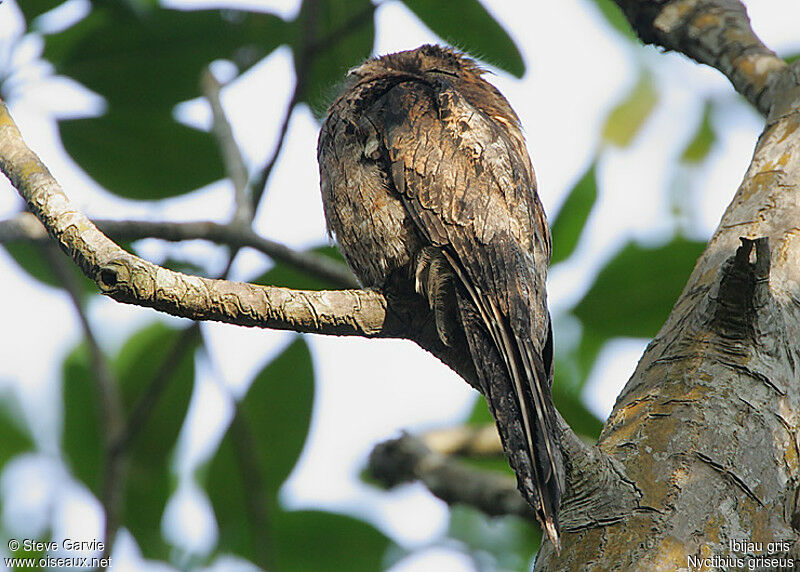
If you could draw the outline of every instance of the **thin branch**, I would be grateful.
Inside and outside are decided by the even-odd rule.
[[[306,291],[189,276],[157,266],[125,251],[103,234],[81,213],[72,206],[60,186],[39,159],[25,144],[6,107],[4,103],[0,107],[0,167],[27,202],[29,208],[39,219],[65,252],[71,256],[86,275],[97,283],[103,293],[121,302],[150,307],[178,316],[199,320],[213,320],[242,325],[341,335],[403,337],[401,325],[387,323],[386,300],[380,293],[368,290]]]
[[[243,481],[243,487],[247,493],[248,501],[244,509],[253,529],[253,536],[258,564],[266,570],[274,569],[272,539],[270,528],[270,516],[269,503],[265,493],[266,489],[263,474],[255,456],[255,438],[247,419],[242,414],[237,402],[236,411],[228,430],[231,436]]]
[[[124,419],[117,381],[90,325],[81,300],[81,289],[62,255],[55,251],[54,245],[48,244],[43,249],[54,271],[63,285],[70,298],[83,331],[89,349],[97,399],[97,404],[104,442],[106,458],[101,501],[106,516],[104,534],[105,548],[103,556],[107,557],[120,523],[120,514],[122,503],[123,479],[123,457],[112,453],[115,440],[122,430]]]
[[[232,221],[243,223],[250,223],[253,218],[253,207],[248,192],[248,186],[249,174],[239,147],[236,142],[232,129],[221,102],[220,94],[222,86],[213,74],[211,69],[207,67],[202,74],[201,83],[203,92],[211,108],[213,117],[213,132],[217,140],[226,170],[234,186],[236,209]]]
[[[752,30],[744,5],[736,0],[615,0],[643,42],[662,46],[667,49],[680,52],[700,63],[706,64],[719,70],[730,80],[736,90],[764,115],[768,116],[774,100],[773,89],[787,69],[787,64],[764,45]]]
[[[28,212],[22,212],[12,218],[0,221],[0,243],[28,242],[32,243],[47,244],[51,242],[46,229],[35,216]]]
[[[55,273],[63,285],[73,305],[89,349],[100,406],[99,409],[102,426],[106,429],[106,435],[116,433],[121,426],[122,412],[117,386],[116,379],[90,325],[81,300],[81,288],[62,256],[53,249],[53,245],[47,245],[44,249],[44,253]]]
[[[471,505],[490,515],[516,514],[535,521],[535,514],[519,492],[514,478],[493,472],[479,470],[463,464],[450,455],[465,455],[480,456],[502,454],[502,445],[493,426],[475,427],[466,426],[443,431],[432,431],[417,437],[405,434],[401,437],[378,444],[370,455],[368,470],[379,482],[388,487],[415,480],[422,481],[434,495],[450,504],[461,503]],[[620,464],[596,447],[586,444],[572,431],[562,417],[558,415],[558,432],[565,460],[567,489],[562,500],[559,517],[562,531],[575,531],[598,525],[618,522],[632,513],[649,511],[641,503],[641,494],[632,482],[626,478]]]
[[[492,516],[515,514],[536,522],[535,512],[519,493],[514,478],[500,473],[472,468],[448,456],[431,451],[421,440],[406,433],[399,438],[381,443],[375,447],[369,458],[368,469],[372,476],[389,488],[417,479],[427,486],[431,493],[449,504],[468,504]]]
[[[116,240],[137,240],[145,238],[155,238],[174,242],[189,240],[205,240],[235,248],[250,247],[268,256],[276,261],[284,263],[335,286],[345,288],[357,288],[358,284],[353,274],[347,266],[328,257],[311,252],[296,251],[280,243],[260,236],[248,226],[240,224],[222,224],[204,221],[190,222],[161,222],[130,220],[124,221],[95,219],[91,221],[104,233]],[[22,213],[14,218],[0,222],[0,243],[19,241],[49,242],[49,237],[45,229],[34,215],[27,213]]]
[[[158,400],[172,378],[186,351],[193,346],[199,336],[199,324],[195,322],[179,334],[162,363],[151,379],[147,388],[142,394],[132,408],[124,428],[113,442],[111,450],[114,455],[124,454],[131,445],[140,431],[146,424],[150,415],[155,409]]]
[[[335,29],[330,31],[325,37],[309,45],[308,49],[310,54],[324,53],[336,42],[341,41],[349,35],[357,31],[370,20],[375,12],[380,6],[382,2],[376,2],[365,5],[363,9],[353,15]]]
[[[279,157],[284,144],[293,111],[300,101],[302,92],[303,83],[298,75],[293,93],[287,105],[276,142],[272,153],[257,177],[251,184],[252,208],[256,210],[266,189],[267,184]]]
[[[256,211],[266,190],[267,184],[283,148],[290,121],[295,108],[300,102],[304,94],[309,59],[308,43],[307,41],[296,62],[296,79],[294,89],[287,105],[276,142],[271,155],[258,175],[253,181],[251,189],[253,211]],[[306,40],[310,35],[310,31],[316,18],[318,4],[317,0],[311,0],[305,7],[308,13],[305,19],[303,33]]]
[[[252,184],[253,208],[257,208],[266,189],[267,184],[282,149],[294,109],[301,101],[305,94],[304,91],[309,68],[315,55],[327,51],[334,42],[341,41],[347,36],[360,28],[371,18],[380,3],[370,4],[361,10],[323,38],[315,42],[306,42],[296,62],[296,83],[292,94],[288,102],[277,140],[272,154]],[[307,8],[308,14],[305,22],[304,33],[307,39],[312,36],[312,31],[318,16],[316,5],[311,5]]]
[[[445,455],[452,455],[474,457],[494,456],[504,454],[501,440],[494,424],[486,424],[484,425],[465,425],[428,431],[419,435],[419,440],[427,447],[434,452]]]
[[[104,557],[111,553],[120,521],[119,514],[120,510],[123,481],[127,474],[127,466],[128,454],[136,437],[148,422],[151,414],[156,409],[157,403],[173,376],[185,353],[199,335],[199,326],[197,322],[181,333],[151,379],[147,388],[142,392],[122,427],[107,439],[107,477],[104,495],[116,494],[115,513],[109,513],[106,508],[106,539]]]

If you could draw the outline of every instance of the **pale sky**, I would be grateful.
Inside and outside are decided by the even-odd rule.
[[[670,186],[678,175],[690,186],[691,199],[698,210],[689,232],[696,237],[709,237],[748,165],[762,120],[741,102],[721,75],[676,55],[631,48],[621,37],[613,36],[589,0],[513,2],[502,0],[485,3],[518,44],[528,68],[522,81],[501,72],[491,78],[522,118],[544,205],[552,220],[567,192],[596,154],[604,118],[636,81],[639,66],[652,70],[660,98],[658,106],[630,148],[603,150],[598,170],[601,196],[573,259],[552,269],[548,289],[559,345],[574,343],[576,323],[562,315],[584,294],[595,274],[623,243],[632,238],[652,243],[666,240],[675,229],[663,221]],[[476,394],[450,370],[411,343],[309,336],[318,381],[310,439],[281,497],[292,508],[324,508],[364,517],[407,548],[433,546],[394,565],[391,572],[475,571],[473,562],[457,550],[435,547],[447,527],[447,508],[416,484],[385,493],[363,485],[357,476],[374,444],[403,430],[416,431],[460,422],[472,408]],[[60,425],[60,363],[81,336],[66,294],[31,281],[0,248],[0,299],[5,300],[6,331],[0,350],[0,387],[19,394],[26,417],[45,454],[14,461],[0,483],[5,526],[19,536],[38,534],[49,511],[56,515],[55,535],[96,538],[100,531],[99,506],[83,486],[68,481],[61,464],[46,455],[56,452]],[[212,352],[199,365],[199,381],[177,456],[182,485],[164,517],[167,536],[188,549],[212,544],[216,531],[207,503],[186,477],[191,467],[211,453],[231,413],[227,392],[241,396],[249,379],[289,341],[289,334],[207,323],[202,328]],[[77,206],[93,217],[226,221],[232,212],[230,183],[219,182],[192,196],[148,204],[118,199],[85,178],[55,140],[52,114],[102,108],[102,101],[61,80],[49,78],[45,69],[31,65],[41,45],[33,38],[14,56],[30,78],[11,110],[29,145],[40,155]],[[326,243],[316,168],[317,125],[306,108],[299,108],[292,119],[286,145],[256,223],[259,232],[297,249]],[[257,166],[269,155],[293,82],[291,54],[284,46],[225,91],[222,98],[248,162]],[[605,418],[648,340],[616,340],[603,349],[583,396],[588,408]],[[800,4],[795,0],[747,1],[755,31],[776,51],[800,51]],[[398,1],[386,1],[377,11],[376,53],[392,52],[439,40]],[[90,316],[105,348],[115,350],[131,332],[156,319],[175,321],[154,312],[97,298],[90,307]],[[674,160],[694,133],[706,95],[724,95],[724,103],[712,120],[718,137],[711,159],[691,172],[674,173]],[[140,254],[158,263],[168,251],[223,265],[223,250],[198,243],[166,247],[154,240],[141,243]],[[114,556],[117,569],[142,569],[135,545],[128,537],[117,545]],[[179,105],[178,118],[207,127],[211,114],[202,101]],[[22,203],[5,180],[0,181],[0,218],[14,216]],[[246,279],[267,266],[263,257],[250,252],[237,263],[234,278]],[[299,1],[249,2],[289,18],[297,12]],[[0,5],[0,32],[19,24],[16,7],[8,1]],[[175,1],[172,6],[219,6],[221,2]],[[87,0],[71,0],[68,8],[78,14],[87,7]]]

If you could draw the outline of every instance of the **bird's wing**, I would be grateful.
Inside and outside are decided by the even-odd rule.
[[[523,494],[542,511],[540,517],[551,538],[558,543],[557,512],[563,469],[554,434],[554,414],[550,393],[552,338],[544,288],[549,254],[549,231],[536,193],[533,173],[520,136],[517,142],[502,117],[487,117],[447,83],[433,84],[409,80],[390,89],[379,103],[379,121],[391,180],[420,231],[433,246],[441,247],[462,285],[461,315],[466,335],[486,398],[499,427]]]

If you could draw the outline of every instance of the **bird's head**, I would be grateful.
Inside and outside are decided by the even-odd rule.
[[[371,58],[348,72],[348,88],[352,89],[357,85],[369,89],[373,94],[381,92],[380,85],[385,89],[390,88],[393,84],[405,81],[419,81],[439,88],[445,86],[454,88],[473,105],[490,116],[506,120],[509,124],[519,126],[519,119],[503,95],[490,83],[481,76],[486,72],[473,59],[453,49],[433,44],[427,44],[414,49]]]
[[[370,59],[358,66],[351,69],[348,73],[348,77],[356,81],[375,79],[386,76],[411,77],[420,78],[436,76],[453,81],[464,80],[480,80],[480,76],[484,71],[474,60],[452,49],[437,45],[427,44],[414,49],[390,54]]]

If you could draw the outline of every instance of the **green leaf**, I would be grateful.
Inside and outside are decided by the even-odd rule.
[[[224,177],[224,171],[217,145],[210,134],[179,124],[172,119],[169,112],[144,109],[112,109],[104,116],[85,119],[60,121],[59,126],[64,146],[72,157],[91,177],[111,192],[126,198],[144,200],[155,200],[183,194]]]
[[[288,24],[273,14],[238,11],[204,10],[188,11],[160,9],[142,10],[139,17],[123,17],[118,11],[115,15],[98,9],[89,17],[62,33],[46,38],[44,57],[54,63],[58,72],[74,79],[106,98],[112,107],[159,109],[166,111],[179,102],[200,95],[199,82],[204,66],[217,59],[234,59],[245,69],[267,55],[288,39]]]
[[[319,511],[295,511],[287,512],[279,509],[274,516],[273,532],[274,560],[274,569],[284,572],[303,572],[313,570],[324,570],[328,572],[367,572],[384,570],[383,561],[390,541],[374,527],[360,520],[347,516]]]
[[[104,434],[100,422],[98,397],[91,367],[89,353],[86,343],[82,342],[65,358],[62,368],[64,409],[64,428],[62,440],[62,447],[74,475],[85,484],[97,495],[101,494],[103,481],[102,476],[106,461],[103,439]]]
[[[654,109],[658,101],[658,95],[654,86],[652,77],[647,73],[641,73],[638,81],[631,92],[612,110],[607,119],[602,134],[603,139],[613,145],[620,147],[626,147],[632,142]]]
[[[189,260],[183,260],[178,258],[168,257],[159,265],[165,268],[178,272],[195,276],[201,276],[208,277],[208,272],[206,268]]]
[[[799,60],[800,60],[800,53],[795,53],[797,54],[793,54],[785,56],[784,59],[785,60],[787,64],[791,64]]]
[[[147,419],[138,429],[129,451],[128,471],[124,495],[124,524],[136,538],[144,555],[149,558],[166,558],[169,550],[161,535],[161,520],[165,506],[172,489],[171,458],[188,406],[194,382],[194,351],[199,339],[196,328],[180,331],[157,322],[137,332],[124,345],[114,365],[118,376],[123,404],[129,414],[145,395],[156,396],[155,400],[147,405]],[[152,393],[154,386],[159,389]]]
[[[460,505],[451,508],[448,536],[464,543],[481,570],[497,570],[527,572],[531,570],[531,561],[541,542],[541,531],[534,523],[515,516],[490,517],[471,507]]]
[[[594,4],[598,7],[599,11],[612,28],[626,38],[634,41],[638,41],[637,36],[631,27],[626,17],[616,3],[612,0],[593,0]]]
[[[310,275],[290,265],[280,262],[276,262],[272,268],[251,282],[266,285],[275,285],[294,289],[309,290],[339,289],[340,285],[331,283]],[[311,249],[310,252],[324,256],[340,262],[344,263],[344,260],[337,248],[325,245]]]
[[[311,249],[310,248],[311,252],[328,257],[344,264],[346,263],[341,253],[337,247],[327,244],[318,246]]]
[[[664,322],[683,288],[696,261],[705,248],[705,243],[677,237],[667,244],[653,248],[629,243],[602,269],[591,288],[573,310],[574,315],[582,321],[583,327],[604,338],[621,336],[646,338],[653,337]]]
[[[450,44],[456,46],[493,65],[508,72],[517,77],[522,77],[525,72],[525,64],[517,46],[511,37],[478,0],[446,0],[435,2],[427,0],[403,0],[404,4],[426,25],[436,34]]]
[[[182,194],[224,177],[224,171],[216,143],[209,134],[178,124],[171,116],[174,104],[198,95],[201,72],[208,63],[221,58],[231,58],[244,70],[289,39],[289,24],[272,14],[225,10],[186,11],[141,7],[135,15],[105,6],[94,9],[88,17],[61,33],[46,37],[44,57],[53,63],[59,73],[73,78],[106,98],[110,111],[102,117],[60,121],[62,139],[68,152],[96,181],[115,194],[132,199],[153,200]]]
[[[64,0],[18,0],[16,3],[22,12],[29,29],[34,19],[39,16],[55,8],[64,3]]]
[[[112,17],[108,10],[93,9],[88,15],[71,26],[59,32],[46,36],[42,57],[54,65],[57,70],[61,68],[62,62],[69,61],[73,50],[98,30],[113,23]]]
[[[251,509],[254,503],[264,497],[252,496],[243,479],[242,455],[250,452],[238,451],[234,445],[234,440],[229,429],[210,464],[202,471],[199,480],[203,482],[213,508],[218,525],[218,552],[237,554],[255,563],[265,564],[266,548],[263,538],[256,538],[257,527],[252,521]]]
[[[712,103],[708,100],[705,105],[701,121],[694,136],[685,149],[681,157],[682,161],[688,163],[698,163],[705,159],[710,151],[716,139],[714,131],[711,122]]]
[[[596,201],[597,196],[596,165],[594,162],[588,170],[576,184],[559,210],[551,229],[552,239],[552,245],[551,266],[566,259],[573,253],[577,245],[583,229]]]
[[[278,490],[293,468],[303,448],[309,429],[314,397],[314,373],[310,352],[304,339],[299,337],[290,346],[258,374],[240,406],[242,416],[246,419],[255,439],[255,453],[262,471],[265,491],[271,495],[277,495]]]
[[[579,381],[578,390],[582,390],[593,368],[601,349],[610,338],[607,334],[601,334],[589,328],[584,328],[577,351],[577,363],[581,376]]]
[[[514,474],[504,454],[500,451],[497,455],[478,457],[464,456],[459,458],[460,461],[473,468],[485,471],[491,471],[505,473],[513,477]],[[468,418],[465,425],[474,426],[495,425],[495,421],[490,412],[484,396],[480,396],[476,401],[469,418]]]
[[[15,550],[11,551],[10,557],[30,563],[30,565],[15,566],[14,570],[37,569],[42,570],[47,568],[37,566],[33,566],[33,562],[38,564],[39,559],[48,556],[42,544],[24,543],[23,541]],[[40,538],[30,539],[38,543],[52,542],[52,537],[49,530],[41,534]]]
[[[485,399],[483,396],[479,396],[476,400],[471,413],[467,421],[467,425],[482,425],[491,423],[495,423]]]
[[[580,390],[576,390],[567,384],[560,383],[559,372],[562,368],[557,361],[555,369],[555,378],[551,392],[554,404],[563,417],[575,432],[595,439],[599,437],[603,424],[594,414],[589,411],[580,399]]]
[[[295,465],[305,443],[309,428],[314,396],[314,375],[310,352],[304,339],[300,336],[256,376],[246,396],[239,405],[239,411],[206,472],[206,486],[220,529],[218,546],[220,551],[234,553],[266,566],[270,551],[265,545],[263,523],[258,522],[259,511],[269,514],[277,507],[277,495],[280,487]]]
[[[34,449],[34,443],[20,415],[21,405],[16,395],[10,392],[3,394],[0,400],[0,436],[0,470],[16,455]]]
[[[53,268],[53,264],[46,253],[44,248],[52,248],[55,256],[64,256],[65,266],[68,272],[72,273],[76,282],[81,288],[81,292],[88,294],[99,292],[96,284],[87,278],[69,258],[53,244],[35,244],[21,241],[5,243],[2,245],[20,267],[33,278],[49,286],[60,288],[64,287],[63,283]]]
[[[568,369],[568,364],[563,360],[557,360],[555,371],[555,378],[551,391],[554,404],[565,419],[576,432],[597,439],[602,428],[602,422],[598,419],[585,407],[580,398],[580,392],[586,376],[578,383],[564,380],[564,371]],[[477,399],[467,423],[469,425],[478,425],[495,424],[484,398]],[[481,469],[507,472],[512,473],[504,457],[501,455],[494,459],[480,459],[464,458],[464,462]]]
[[[375,37],[374,7],[370,0],[354,0],[346,2],[335,0],[304,0],[298,16],[294,22],[295,40],[292,45],[296,75],[302,87],[301,100],[307,102],[317,117],[322,117],[329,102],[335,95],[335,86],[341,82],[348,70],[370,56]]]

